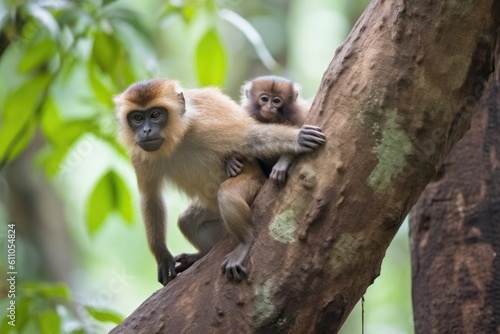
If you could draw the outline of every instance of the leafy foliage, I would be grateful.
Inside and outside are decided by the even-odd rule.
[[[38,161],[44,168],[48,176],[52,177],[65,170],[64,160],[76,144],[88,133],[92,133],[120,153],[125,153],[117,144],[113,134],[102,130],[99,125],[112,114],[112,95],[138,80],[151,75],[150,67],[157,68],[155,56],[144,62],[144,54],[155,55],[155,48],[152,31],[144,24],[137,13],[114,1],[98,1],[94,0],[45,2],[32,0],[6,9],[6,15],[0,15],[2,34],[8,41],[5,51],[0,48],[0,70],[4,67],[13,68],[14,84],[3,87],[8,93],[0,102],[3,107],[0,116],[0,169],[19,155],[29,144],[37,132],[42,133],[48,143],[40,150]],[[188,0],[182,3],[166,2],[158,20],[173,16],[178,16],[189,26],[197,27],[196,22],[204,22],[200,36],[194,46],[194,60],[198,80],[201,85],[223,85],[227,74],[227,52],[214,20],[218,18],[229,21],[228,17],[233,17],[232,24],[243,31],[251,31],[247,35],[253,44],[256,33],[248,22],[226,9],[220,11],[215,0],[200,1]],[[117,210],[126,222],[131,222],[133,214],[130,203],[131,196],[119,174],[108,170],[97,184],[89,199],[86,216],[90,233],[94,233],[101,227],[108,214]],[[82,113],[71,113],[61,106],[79,99],[85,99],[85,105],[94,112]],[[256,49],[263,51],[262,39],[256,38]],[[55,94],[62,91],[68,95],[63,99]],[[66,86],[79,87],[75,91],[64,90]],[[140,68],[131,64],[144,64]]]
[[[78,147],[90,134],[119,154],[125,155],[124,151],[116,142],[113,131],[112,95],[122,90],[132,82],[159,75],[159,62],[168,62],[176,55],[169,54],[166,61],[157,50],[165,50],[163,33],[158,27],[167,26],[181,32],[182,48],[189,57],[181,60],[201,85],[221,85],[227,81],[230,54],[227,48],[230,44],[220,32],[221,22],[230,23],[229,28],[241,32],[255,50],[258,58],[267,69],[275,73],[281,69],[265,46],[264,41],[252,24],[230,8],[236,6],[254,14],[270,13],[284,15],[282,10],[276,10],[276,2],[244,2],[240,0],[200,0],[158,1],[154,15],[146,16],[132,10],[130,6],[116,0],[66,0],[50,1],[24,0],[0,2],[0,78],[0,143],[0,170],[21,154],[35,138],[44,138],[44,146],[39,150],[36,162],[50,178],[58,177],[74,168],[68,162]],[[17,305],[19,325],[16,329],[26,333],[45,332],[59,333],[70,320],[79,324],[74,307],[85,308],[84,313],[99,322],[104,321],[117,322],[121,319],[115,313],[85,305],[75,305],[66,287],[62,285],[31,284],[20,287],[24,291]],[[89,233],[95,235],[104,225],[109,214],[118,213],[124,223],[130,223],[134,216],[131,194],[119,172],[111,169],[102,170],[87,199],[85,217]],[[354,24],[367,0],[351,2],[344,0]],[[74,333],[88,332],[82,325],[74,329]],[[7,327],[1,323],[0,333],[7,333]],[[293,22],[294,29],[300,26]]]
[[[43,135],[45,145],[40,149],[37,160],[50,178],[65,171],[64,161],[77,143],[90,133],[123,155],[123,149],[118,146],[112,132],[102,127],[113,117],[112,95],[139,79],[149,75],[146,66],[130,66],[131,62],[142,65],[138,50],[147,50],[152,56],[149,61],[156,62],[151,32],[136,13],[114,1],[96,1],[92,0],[72,1],[32,1],[13,2],[8,6],[0,5],[0,72],[4,79],[0,84],[0,169],[18,157],[38,134]],[[3,317],[0,326],[0,333],[82,333],[95,332],[95,324],[102,322],[118,323],[122,320],[121,316],[111,311],[87,305],[80,305],[73,300],[66,286],[62,284],[34,283],[29,284],[18,282],[18,293],[16,297],[16,327],[8,325],[9,317]],[[130,192],[121,176],[113,171],[105,171],[89,199],[87,218],[89,231],[94,234],[101,226],[108,214],[116,210],[128,224],[132,222],[133,214]],[[133,44],[126,42],[131,38],[135,40]]]
[[[117,324],[123,320],[123,317],[112,311],[87,305],[80,305],[73,299],[67,287],[63,284],[37,283],[25,283],[18,286],[19,294],[16,299],[15,312],[15,327],[8,323],[13,320],[8,317],[9,309],[4,315],[0,324],[0,332],[5,334],[10,333],[29,333],[38,332],[44,334],[95,332],[96,327],[99,327],[99,323],[111,322]],[[90,319],[94,319],[93,323]]]
[[[71,167],[66,161],[70,152],[90,134],[124,156],[124,150],[117,145],[113,131],[106,126],[113,117],[112,95],[134,82],[154,75],[158,65],[153,29],[147,25],[138,13],[114,0],[48,1],[29,0],[5,5],[0,3],[0,74],[11,79],[0,83],[0,109],[0,170],[20,155],[37,135],[43,135],[44,145],[39,151],[36,161],[50,178],[66,173]],[[71,333],[84,333],[92,330],[85,327],[82,312],[97,322],[121,322],[121,316],[111,311],[86,305],[78,305],[72,298],[67,287],[63,284],[32,283],[20,284],[16,307],[16,333],[65,333],[68,323],[74,323]],[[166,2],[156,22],[149,22],[153,28],[169,17],[180,17],[188,29],[199,30],[192,51],[198,81],[202,85],[222,85],[226,79],[228,63],[226,47],[217,29],[218,7],[214,0],[187,0],[182,2]],[[105,170],[91,190],[87,202],[85,215],[88,231],[92,235],[99,231],[110,214],[117,212],[125,223],[131,224],[134,216],[131,194],[121,175],[113,170]],[[9,318],[4,317],[0,325],[0,333],[10,333],[14,327],[8,325]]]
[[[202,85],[215,85],[219,86],[222,85],[227,71],[227,64],[225,52],[221,42],[214,28],[207,31],[199,43],[196,52],[196,67],[199,80]]]
[[[87,208],[87,219],[89,231],[92,233],[96,232],[104,222],[109,212],[117,210],[127,222],[131,223],[133,219],[133,213],[131,204],[131,196],[125,184],[118,174],[112,171],[107,172],[97,184],[92,193]]]
[[[0,168],[16,158],[28,145],[37,131],[41,132],[47,140],[47,144],[41,151],[40,159],[48,175],[53,177],[58,172],[65,157],[75,143],[90,131],[113,147],[117,148],[115,138],[108,133],[103,133],[99,127],[100,121],[112,112],[112,94],[123,89],[146,73],[146,69],[132,69],[129,61],[136,56],[135,49],[148,49],[154,54],[151,34],[136,13],[112,1],[97,2],[90,0],[78,1],[67,1],[47,2],[31,1],[10,7],[0,21],[3,35],[8,41],[8,46],[1,52],[0,66],[14,68],[16,80],[3,87],[8,93],[2,101],[0,131]],[[97,112],[77,115],[62,111],[60,104],[83,97],[82,91],[88,96],[88,105]],[[60,91],[71,82],[77,82],[82,90],[70,92],[64,101],[58,100],[54,93]],[[107,187],[119,186],[126,199],[131,198],[118,174],[113,174],[113,182],[108,182]],[[123,36],[130,36],[131,32],[136,35],[137,46],[123,43]],[[121,214],[129,221],[132,214],[124,209],[122,204]],[[108,206],[111,211],[115,206]]]

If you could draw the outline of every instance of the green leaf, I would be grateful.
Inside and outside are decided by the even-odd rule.
[[[114,29],[120,29],[120,25],[115,23],[121,22],[125,23],[132,28],[134,32],[138,34],[141,38],[149,44],[149,46],[154,47],[155,41],[153,32],[145,25],[140,15],[136,11],[120,6],[116,6],[115,5],[107,7],[103,10],[103,14],[106,15],[113,24]],[[124,31],[126,36],[128,31]]]
[[[170,16],[171,15],[180,13],[181,9],[182,8],[178,6],[169,1],[164,6],[160,15],[161,18],[166,18]]]
[[[173,15],[181,15],[182,19],[187,23],[191,23],[191,21],[195,18],[197,13],[200,11],[202,5],[205,10],[206,6],[200,2],[188,1],[182,2],[176,2],[170,1],[165,4],[160,14],[160,18],[165,19]]]
[[[47,310],[40,315],[39,320],[40,329],[43,334],[56,334],[61,333],[61,320],[59,316],[55,311],[56,310]]]
[[[118,324],[122,322],[123,321],[123,317],[117,313],[113,311],[104,309],[99,309],[87,306],[86,308],[89,314],[95,319],[101,322],[112,322],[116,324]]]
[[[14,333],[18,333],[16,327],[17,326],[15,326],[9,325],[9,321],[11,321],[11,319],[4,316],[0,325],[0,333],[5,334]],[[16,325],[17,325],[17,319],[16,321]]]
[[[103,6],[106,6],[115,2],[117,0],[103,0]]]
[[[193,20],[196,15],[198,11],[197,10],[199,7],[196,6],[191,4],[192,5],[187,5],[183,6],[182,11],[183,19],[188,23],[189,23]]]
[[[47,176],[52,177],[56,176],[60,172],[62,167],[61,165],[67,153],[67,150],[57,149],[52,146],[46,145],[48,146],[43,147],[36,157],[35,163],[37,167],[41,167],[44,169]]]
[[[42,117],[40,123],[42,131],[51,144],[68,150],[72,144],[85,134],[96,129],[97,125],[93,115],[91,118],[79,120],[66,121],[61,118],[60,113],[53,99],[49,97],[46,101]]]
[[[209,85],[215,85],[219,86],[222,85],[225,79],[227,68],[226,55],[224,49],[215,29],[210,29],[202,38],[199,43],[196,50],[196,67],[199,83],[204,86]]]
[[[113,82],[116,87],[127,86],[136,81],[137,81],[137,77],[130,65],[130,60],[125,52],[121,52],[121,57],[118,58],[116,62],[116,71],[112,75]]]
[[[53,42],[47,39],[29,49],[24,55],[24,56],[18,65],[18,71],[21,73],[26,73],[37,69],[48,61],[56,52],[56,48]]]
[[[119,44],[116,39],[112,36],[102,31],[96,33],[94,41],[92,53],[94,59],[102,71],[106,73],[108,72],[112,72],[115,66],[117,58],[121,49]]]
[[[54,176],[61,170],[60,168],[66,156],[71,150],[72,146],[84,135],[93,130],[95,126],[92,120],[84,120],[80,121],[72,121],[64,123],[59,127],[61,129],[59,137],[55,136],[58,132],[53,132],[48,136],[50,144],[44,147],[37,158],[37,163],[42,164],[48,176]]]
[[[8,317],[7,317],[10,311],[6,308],[10,306],[10,300],[9,299],[5,299],[1,300],[0,305],[2,306],[1,310],[2,310],[0,314],[1,314],[2,318],[0,325],[0,333],[6,333],[4,334],[12,333],[16,333],[19,328],[18,325],[18,320],[19,314],[18,316],[17,303],[16,305],[15,322],[16,326],[9,325],[9,322],[13,320],[12,319]]]
[[[132,198],[127,186],[121,177],[117,173],[112,173],[114,180],[116,195],[116,208],[126,222],[131,223],[133,222],[134,215],[133,212]]]
[[[40,126],[43,133],[48,141],[48,143],[38,154],[36,162],[44,167],[46,174],[50,176],[55,176],[60,170],[60,166],[64,159],[67,153],[69,153],[72,146],[84,135],[94,130],[97,126],[93,118],[89,119],[69,121],[64,121],[61,117],[58,109],[52,98],[48,98],[44,106],[44,111],[40,122]]]
[[[110,171],[101,178],[92,192],[87,207],[86,215],[89,232],[92,234],[96,232],[102,225],[107,217],[112,211],[117,210],[127,222],[133,222],[133,214],[131,202],[131,196],[123,180],[113,171]]]
[[[21,331],[28,322],[29,316],[29,306],[31,305],[32,299],[30,298],[19,298],[18,302],[16,304],[16,327],[20,333]],[[1,333],[5,333],[2,331],[0,331]]]
[[[59,136],[59,131],[63,124],[59,111],[53,99],[49,97],[46,102],[44,107],[44,111],[41,118],[40,122],[41,128],[44,134],[49,141],[53,142],[58,140]]]
[[[34,3],[32,3],[27,6],[27,10],[30,15],[44,26],[49,32],[54,39],[58,36],[59,30],[58,24],[56,20],[49,11]]]
[[[66,285],[59,283],[51,283],[37,282],[35,283],[24,283],[20,285],[20,290],[24,296],[25,295],[29,297],[40,296],[45,299],[52,300],[59,302],[70,302],[71,298],[70,293]]]
[[[35,113],[37,110],[40,96],[47,87],[50,81],[50,74],[44,74],[31,79],[7,96],[2,113],[2,125],[0,128],[0,161],[11,161],[21,153],[30,141],[34,133],[35,125]]]
[[[97,66],[93,63],[89,61],[88,68],[88,73],[90,82],[94,95],[99,102],[106,106],[113,108],[112,98],[112,94],[110,90],[103,83],[100,78]]]
[[[90,234],[93,234],[101,227],[109,213],[113,211],[115,199],[114,198],[114,190],[113,177],[109,174],[113,173],[110,171],[101,178],[91,193],[87,206],[86,216],[87,226]]]

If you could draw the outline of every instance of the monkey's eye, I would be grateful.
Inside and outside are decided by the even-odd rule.
[[[264,102],[268,102],[269,101],[269,97],[265,95],[261,96],[261,101]]]
[[[280,104],[281,103],[281,99],[279,98],[273,98],[272,102],[275,104]]]
[[[160,112],[158,111],[153,111],[151,114],[151,118],[154,119],[156,119],[160,117]]]
[[[140,114],[137,114],[133,116],[134,121],[139,122],[140,122],[144,119],[143,118]]]

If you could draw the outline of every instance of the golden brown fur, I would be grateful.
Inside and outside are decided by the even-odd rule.
[[[259,76],[245,83],[241,89],[241,104],[253,118],[261,122],[269,123],[288,124],[298,126],[303,124],[310,108],[310,104],[300,96],[300,87],[292,81],[280,76]],[[279,109],[273,117],[264,117],[263,113],[265,108],[259,105],[259,99],[262,95],[266,95],[271,99],[277,96],[282,102],[278,108]]]
[[[241,106],[244,107],[248,114],[258,121],[265,123],[275,123],[295,126],[297,127],[303,125],[308,113],[310,107],[309,103],[302,98],[299,93],[300,89],[297,84],[285,78],[276,76],[260,76],[244,84],[241,89]],[[294,157],[294,155],[286,154],[281,156],[279,160],[275,158],[264,161],[263,166],[265,173],[269,175],[277,184],[281,184],[285,182],[288,169]],[[236,175],[239,168],[233,164],[235,163],[232,157],[228,162],[228,173],[232,176]],[[270,101],[277,97],[280,101],[279,105],[271,105]],[[267,97],[269,102],[265,104],[258,101],[263,96]],[[270,108],[273,109],[270,113]]]
[[[176,81],[164,79],[157,79],[134,84],[114,99],[119,127],[118,137],[121,143],[128,148],[137,177],[141,200],[141,206],[147,232],[149,245],[158,263],[159,279],[164,285],[176,276],[175,263],[165,243],[166,210],[161,193],[164,179],[193,198],[193,202],[179,218],[180,229],[200,252],[196,254],[182,254],[176,257],[178,271],[184,270],[210,250],[214,243],[224,235],[222,223],[239,244],[227,257],[222,267],[228,277],[238,280],[247,273],[242,265],[252,242],[250,204],[264,178],[253,157],[278,156],[284,153],[297,153],[310,151],[324,142],[324,137],[318,128],[310,126],[302,130],[280,125],[262,125],[252,118],[237,104],[215,88],[181,90]],[[129,125],[127,115],[134,111],[142,111],[155,106],[165,107],[168,114],[168,120],[160,135],[164,140],[160,148],[152,152],[143,150],[137,143],[139,139]],[[232,152],[239,152],[251,159],[245,161],[246,173],[240,177],[247,186],[241,187],[232,179],[228,180],[225,171],[225,160]]]

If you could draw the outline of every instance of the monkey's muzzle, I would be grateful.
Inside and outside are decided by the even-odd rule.
[[[261,108],[261,113],[262,117],[263,117],[270,120],[275,118],[277,113],[277,112],[276,108],[270,107],[272,108],[267,107],[269,108],[262,107],[264,108]]]
[[[158,150],[161,146],[164,140],[163,138],[161,138],[157,139],[144,141],[142,141],[138,143],[141,148],[145,151],[150,152]]]

